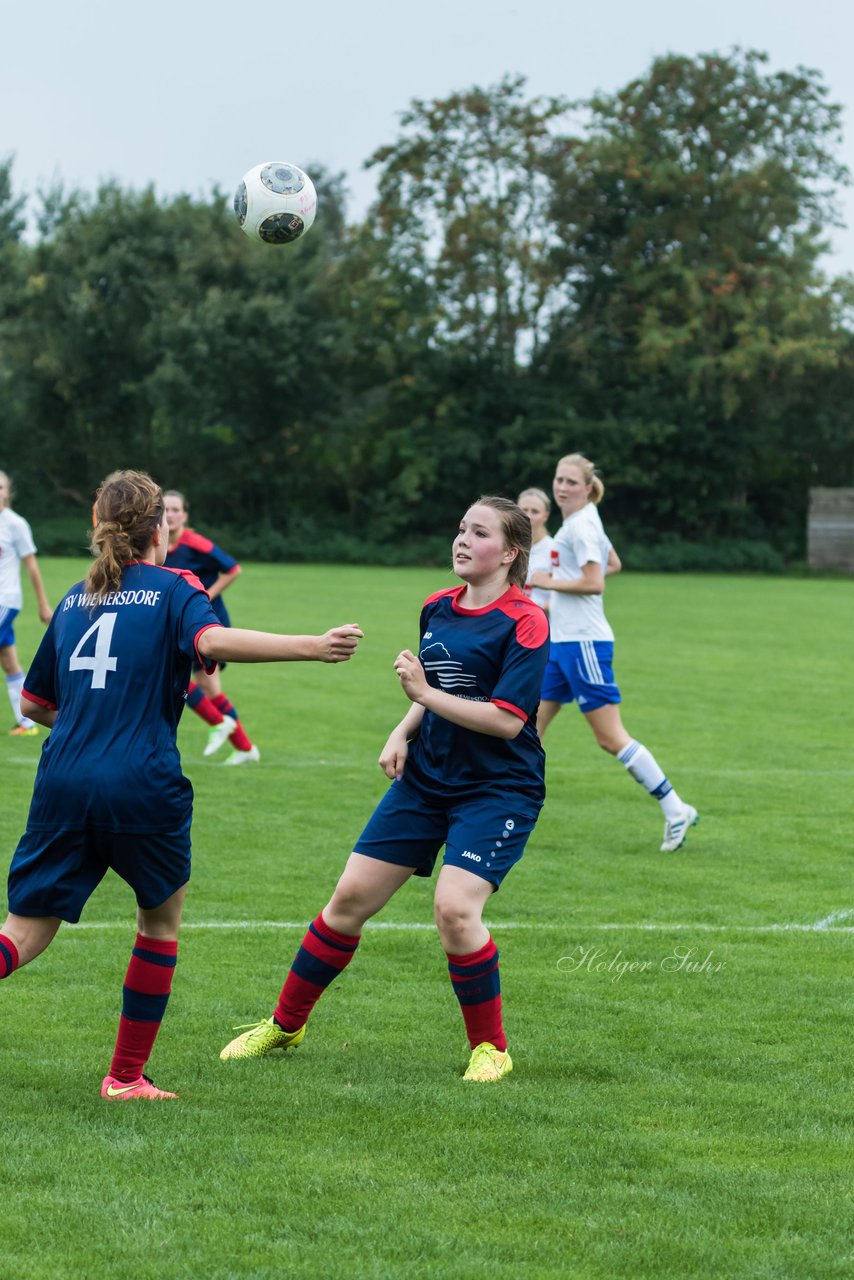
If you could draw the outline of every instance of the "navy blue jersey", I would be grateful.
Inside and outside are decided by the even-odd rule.
[[[429,596],[421,613],[419,654],[429,685],[461,698],[479,702],[492,702],[525,721],[519,736],[509,740],[463,728],[426,709],[418,736],[411,746],[405,769],[406,780],[424,791],[450,798],[521,791],[540,802],[544,796],[544,754],[536,727],[539,694],[549,649],[549,627],[545,612],[514,585],[489,606],[476,610],[461,609],[457,600],[465,589],[464,585]]]
[[[239,563],[209,539],[186,527],[182,531],[176,546],[167,552],[165,567],[189,571],[196,576],[207,590],[222,573],[233,573],[239,569]],[[223,625],[229,626],[231,621],[221,593],[210,603]]]
[[[182,774],[176,736],[194,659],[200,660],[195,643],[206,628],[221,625],[201,584],[189,575],[142,562],[126,566],[119,591],[106,594],[96,608],[83,583],[76,584],[59,603],[27,675],[23,696],[48,708],[58,708],[54,725],[42,749],[28,821],[28,830],[77,830],[90,827],[113,831],[150,832],[175,831],[190,819],[192,807],[192,785]]]

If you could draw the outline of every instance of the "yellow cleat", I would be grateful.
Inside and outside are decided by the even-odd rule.
[[[9,736],[37,736],[39,732],[38,726],[34,724],[29,726],[19,724],[8,731]]]
[[[220,1060],[242,1059],[264,1056],[279,1049],[284,1050],[297,1047],[305,1037],[306,1025],[293,1032],[286,1032],[271,1018],[252,1025],[240,1035],[231,1041],[220,1053]]]
[[[496,1082],[508,1075],[512,1070],[512,1061],[508,1052],[498,1050],[492,1043],[484,1042],[476,1046],[472,1052],[468,1067],[463,1077],[463,1081],[484,1082]]]

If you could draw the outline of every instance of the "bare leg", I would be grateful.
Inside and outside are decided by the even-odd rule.
[[[366,921],[379,912],[413,873],[413,868],[400,866],[352,852],[330,901],[323,909],[323,919],[330,928],[340,933],[353,936],[360,933]]]
[[[442,867],[438,878],[434,900],[434,915],[443,948],[448,955],[464,955],[480,950],[489,940],[489,933],[482,921],[483,908],[493,893],[493,885],[484,879],[458,867],[447,865]]]
[[[615,756],[630,743],[631,738],[623,726],[618,704],[608,704],[584,714],[596,738],[598,744],[602,749]]]
[[[159,907],[151,909],[137,908],[137,928],[141,935],[166,941],[173,941],[177,940],[184,901],[188,887],[186,883]]]
[[[34,959],[48,947],[62,923],[61,919],[53,917],[26,917],[13,914],[9,914],[0,932],[14,943],[19,957],[18,967],[22,967]]]
[[[549,725],[561,709],[563,704],[555,701],[547,700],[540,702],[537,717],[537,727],[539,735],[542,740]]]
[[[0,665],[5,675],[10,676],[21,674],[22,672],[15,645],[6,646],[0,647]]]

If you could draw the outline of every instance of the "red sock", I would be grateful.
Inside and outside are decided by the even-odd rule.
[[[0,934],[0,979],[8,977],[18,968],[20,963],[19,954],[15,945],[6,935]]]
[[[328,985],[349,963],[360,941],[360,935],[343,935],[332,929],[325,923],[321,912],[307,931],[289,972],[273,1016],[276,1022],[286,1031],[295,1031],[305,1024],[314,1006]]]
[[[137,934],[123,989],[123,1003],[117,1039],[109,1074],[115,1078],[128,1083],[139,1078],[151,1053],[169,997],[177,956],[178,941],[156,939]]]
[[[188,687],[187,702],[188,706],[210,725],[214,726],[220,724],[224,718],[222,713],[204,693],[198,685],[191,681]]]
[[[252,743],[243,729],[233,705],[224,693],[220,693],[212,701],[223,716],[230,715],[235,719],[235,730],[229,737],[229,741],[236,750],[243,751],[251,751]]]
[[[464,955],[448,955],[448,965],[452,984],[460,1004],[471,1049],[484,1042],[489,1042],[503,1052],[508,1045],[503,1028],[499,973],[499,953],[492,938],[476,952]]]

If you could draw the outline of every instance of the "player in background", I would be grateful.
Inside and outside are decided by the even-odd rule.
[[[621,696],[613,674],[614,635],[603,610],[604,577],[621,569],[621,563],[604,530],[597,508],[605,487],[591,462],[580,454],[570,454],[558,461],[553,487],[554,496],[565,520],[555,538],[558,562],[553,572],[532,574],[531,585],[552,592],[550,616],[552,643],[550,657],[541,692],[538,725],[541,738],[563,705],[576,700],[601,747],[617,758],[635,779],[658,801],[666,819],[661,851],[674,851],[683,845],[689,829],[699,821],[696,808],[683,802],[648,749],[629,735],[622,723],[619,707]]]
[[[484,907],[523,852],[544,800],[544,756],[534,722],[548,649],[548,623],[543,611],[524,595],[531,530],[529,519],[507,498],[482,497],[466,511],[453,544],[453,569],[463,584],[428,596],[421,613],[419,655],[404,649],[393,665],[411,707],[383,747],[378,763],[392,783],[356,843],[332,897],[307,930],[272,1015],[232,1041],[221,1053],[222,1060],[251,1058],[300,1045],[311,1010],[328,985],[352,959],[366,924],[413,875],[431,876],[441,846],[446,849],[434,892],[434,917],[472,1050],[465,1081],[498,1082],[513,1069],[503,1026],[497,948],[481,918]],[[414,1043],[424,1039],[424,1028],[417,1024]]]
[[[27,714],[51,730],[43,747],[26,828],[14,855],[9,874],[9,913],[0,932],[0,979],[31,961],[49,945],[63,921],[76,922],[88,898],[110,868],[133,888],[137,901],[137,934],[123,989],[122,1011],[114,1054],[100,1093],[109,1100],[168,1099],[177,1095],[160,1090],[143,1073],[164,1015],[176,963],[178,930],[190,868],[193,787],[183,774],[175,738],[194,659],[212,671],[217,661],[344,661],[352,656],[362,632],[351,624],[318,636],[292,636],[224,628],[200,582],[187,572],[164,569],[168,533],[161,490],[144,472],[112,472],[98,491],[91,542],[95,558],[86,580],[73,586],[59,605],[27,675],[22,701]]]
[[[208,592],[214,610],[223,626],[231,626],[230,619],[222,594],[235,580],[242,570],[237,562],[209,539],[187,527],[188,505],[185,496],[178,490],[166,490],[164,495],[169,533],[166,567],[188,570],[200,580]],[[187,698],[188,705],[210,726],[207,744],[203,754],[211,757],[230,739],[233,750],[224,763],[231,766],[259,761],[260,753],[245,732],[233,704],[222,690],[219,669],[209,675],[201,665],[196,665]]]
[[[524,490],[517,499],[517,504],[530,520],[532,529],[532,542],[528,567],[529,575],[539,572],[550,572],[556,562],[557,555],[554,538],[549,535],[547,525],[551,510],[551,501],[546,493],[540,488],[532,487]],[[548,613],[551,599],[551,592],[526,584],[525,589],[527,594]]]
[[[5,675],[7,692],[15,720],[11,735],[34,736],[38,734],[38,726],[21,711],[21,694],[25,677],[19,661],[15,641],[13,622],[23,605],[20,569],[22,563],[27,572],[37,600],[40,619],[46,625],[51,621],[52,611],[47,599],[36,557],[36,549],[28,522],[11,508],[12,485],[7,473],[0,471],[0,664]]]

